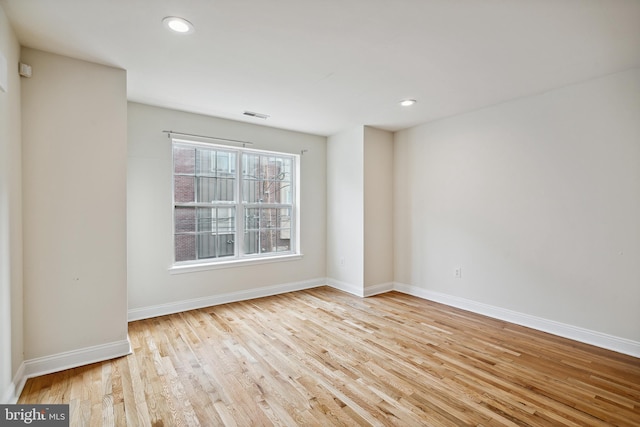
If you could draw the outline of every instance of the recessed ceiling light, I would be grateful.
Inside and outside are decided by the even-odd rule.
[[[166,27],[175,32],[184,34],[191,33],[195,30],[193,26],[189,21],[179,17],[174,17],[170,16],[163,19],[163,23]]]
[[[406,107],[406,106],[410,106],[414,105],[417,101],[414,99],[406,99],[401,101],[400,100],[400,105]]]

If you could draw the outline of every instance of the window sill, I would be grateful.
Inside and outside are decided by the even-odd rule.
[[[226,261],[211,263],[203,263],[180,265],[174,265],[169,268],[169,274],[179,274],[203,271],[221,269],[225,268],[244,267],[254,265],[269,263],[281,262],[299,260],[303,258],[303,254],[287,254],[287,255],[249,259],[237,259]]]

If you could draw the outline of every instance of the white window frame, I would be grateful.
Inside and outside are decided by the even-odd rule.
[[[172,197],[172,262],[169,269],[170,273],[175,274],[216,269],[301,259],[303,255],[300,251],[300,211],[299,204],[300,196],[299,192],[300,184],[300,155],[291,153],[262,150],[202,142],[179,138],[172,138],[171,148],[172,164],[171,175]],[[235,235],[234,255],[225,257],[200,259],[184,261],[176,261],[176,228],[175,207],[189,205],[184,203],[176,203],[174,179],[176,175],[174,151],[174,146],[185,146],[197,148],[216,149],[227,151],[232,151],[236,153],[236,170],[233,202],[216,202],[217,206],[211,207],[235,207],[236,230]],[[244,241],[245,209],[256,208],[283,208],[282,204],[260,203],[245,203],[242,199],[242,192],[244,176],[242,169],[242,158],[245,153],[281,157],[287,157],[292,159],[291,195],[292,199],[291,206],[290,251],[249,254],[244,253]],[[197,207],[208,207],[194,201],[190,206]]]

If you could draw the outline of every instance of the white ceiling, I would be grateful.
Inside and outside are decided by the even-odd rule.
[[[392,131],[634,67],[640,67],[640,0],[179,0],[0,0],[22,45],[127,69],[128,98],[133,101],[321,135],[330,135],[356,125],[369,125]],[[187,35],[170,34],[161,23],[163,16],[180,16],[194,23],[195,33]],[[417,98],[418,105],[402,109],[397,102],[404,98]],[[242,116],[244,110],[268,114],[267,120]]]

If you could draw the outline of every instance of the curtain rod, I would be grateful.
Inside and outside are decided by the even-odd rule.
[[[168,138],[172,136],[170,135],[186,136],[206,139],[222,141],[234,143],[243,145],[243,147],[248,144],[249,145],[253,145],[253,143],[248,141],[236,140],[224,138],[193,134],[174,131],[168,130],[163,130],[162,132],[167,134]],[[300,153],[301,157],[304,154],[309,151],[308,149],[302,149]]]
[[[174,131],[170,130],[164,130],[161,132],[167,133],[168,137],[171,137],[171,135],[184,136],[194,137],[206,139],[222,141],[240,144],[245,145],[253,145],[253,143],[248,141],[235,140],[226,138],[206,136]]]

